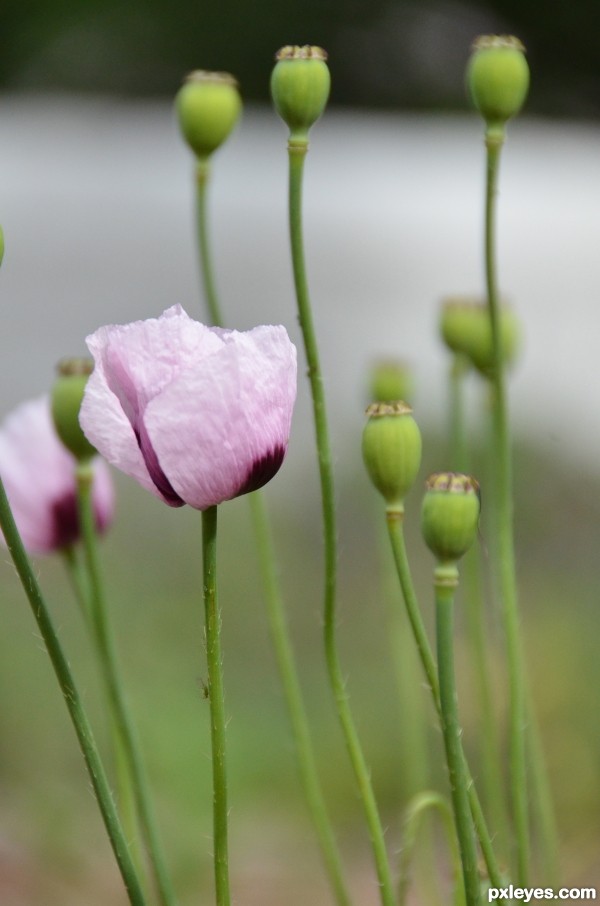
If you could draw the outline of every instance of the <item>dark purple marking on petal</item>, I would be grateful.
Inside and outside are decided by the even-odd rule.
[[[57,549],[74,544],[79,538],[79,522],[77,501],[75,492],[68,493],[54,501],[51,507],[53,528],[52,533],[52,549]]]
[[[236,496],[239,496],[259,489],[272,479],[279,469],[284,459],[286,450],[283,445],[278,445],[261,457],[255,460],[250,469]]]
[[[178,507],[185,505],[185,502],[175,491],[161,468],[156,454],[142,422],[139,427],[133,426],[135,435],[146,466],[153,482],[162,495],[169,506]]]

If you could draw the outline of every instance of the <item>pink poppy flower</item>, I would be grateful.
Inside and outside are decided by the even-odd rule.
[[[33,554],[51,553],[78,541],[79,531],[75,477],[75,460],[58,438],[51,417],[49,396],[44,396],[21,405],[8,416],[0,428],[0,471],[15,520],[26,549]],[[107,464],[98,458],[94,462],[95,480],[93,490],[93,500],[98,530],[103,532],[112,521],[114,509],[114,497],[112,481]],[[0,531],[0,541],[5,541]]]
[[[246,332],[210,328],[190,318],[178,304],[155,319],[101,328],[86,339],[96,365],[88,382],[79,419],[88,438],[107,460],[172,507],[188,504],[201,510],[261,487],[277,473],[286,453],[296,392],[296,351],[283,326],[262,326]]]

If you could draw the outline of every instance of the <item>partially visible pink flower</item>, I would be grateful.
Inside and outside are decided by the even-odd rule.
[[[0,471],[15,520],[25,546],[30,553],[50,553],[73,543],[79,539],[79,524],[77,508],[75,476],[75,460],[58,439],[51,417],[49,396],[44,396],[21,405],[9,414],[0,428]],[[106,463],[97,457],[94,461],[93,501],[98,531],[104,531],[112,521],[114,509],[114,497],[112,480]],[[0,541],[5,541],[0,531]]]
[[[157,318],[123,325],[102,327],[86,340],[96,363],[87,385],[79,419],[86,436],[107,460],[172,507],[187,504],[201,510],[261,487],[277,473],[286,453],[296,392],[296,351],[283,326],[261,326],[244,333],[208,327],[192,319],[177,304]]]

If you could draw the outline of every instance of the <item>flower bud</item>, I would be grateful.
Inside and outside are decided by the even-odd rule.
[[[392,403],[374,403],[367,408],[368,419],[363,432],[362,445],[363,459],[372,482],[385,499],[388,511],[403,512],[403,503],[406,494],[414,482],[420,466],[422,445],[420,431],[412,415],[412,408],[400,400]]]
[[[229,73],[198,71],[189,74],[175,99],[175,103],[181,131],[191,149],[199,159],[206,159],[225,142],[239,119],[242,107],[237,81]]]
[[[493,369],[493,342],[490,313],[487,305],[479,300],[462,297],[448,298],[443,304],[440,322],[440,330],[443,340],[452,352],[462,354],[485,376],[489,377]],[[513,310],[505,305],[499,308],[500,349],[503,365],[511,365],[517,356],[520,338],[519,324]]]
[[[93,362],[88,359],[64,359],[57,367],[58,377],[51,392],[51,409],[52,417],[57,434],[64,445],[79,462],[89,459],[96,454],[96,450],[89,442],[84,434],[79,422],[79,413],[88,378],[93,369]]]
[[[371,373],[371,398],[379,402],[391,402],[413,398],[413,375],[411,370],[404,362],[387,360],[378,362],[373,367]]]
[[[425,542],[440,562],[452,562],[461,558],[473,543],[477,534],[480,511],[480,499],[479,486],[476,480],[464,474],[449,472],[433,473],[426,481],[426,490],[422,507],[422,531]]]
[[[277,112],[290,129],[290,142],[308,144],[308,131],[324,111],[329,96],[330,86],[330,73],[326,62],[328,53],[316,46],[285,46],[276,53],[276,64],[271,75],[271,93]]]
[[[473,45],[473,52],[469,61],[467,71],[467,82],[473,102],[490,128],[502,129],[507,121],[519,112],[527,96],[529,84],[529,70],[523,45],[516,37],[485,35],[477,38]]]

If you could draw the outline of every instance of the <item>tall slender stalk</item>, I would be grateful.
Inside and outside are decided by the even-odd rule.
[[[203,587],[208,678],[207,687],[210,706],[213,785],[213,810],[214,862],[216,897],[217,906],[230,906],[230,897],[228,852],[228,819],[225,744],[225,719],[220,632],[221,620],[217,598],[217,548],[217,506],[212,506],[202,512],[202,541],[204,581]]]
[[[382,903],[386,906],[393,906],[395,900],[384,835],[368,769],[351,713],[346,686],[338,655],[336,637],[337,536],[333,475],[323,382],[309,296],[305,264],[302,225],[302,191],[304,163],[308,144],[290,141],[288,145],[289,159],[289,219],[292,262],[300,326],[302,331],[312,398],[321,490],[324,539],[325,578],[324,597],[324,641],[328,673],[336,707],[364,809],[374,856]]]
[[[517,882],[522,886],[528,885],[530,853],[526,758],[526,732],[527,728],[524,666],[520,635],[515,562],[512,487],[512,461],[507,402],[501,344],[499,303],[496,270],[495,245],[495,216],[499,161],[505,133],[489,128],[486,133],[487,166],[486,171],[485,234],[485,266],[488,302],[493,340],[492,405],[494,468],[496,488],[496,534],[498,573],[507,650],[509,688],[509,739],[511,796],[516,845]]]
[[[338,906],[350,906],[351,901],[344,876],[341,858],[328,813],[317,767],[317,761],[309,727],[309,723],[285,612],[283,599],[277,573],[276,560],[269,517],[263,493],[257,490],[249,496],[250,509],[256,538],[259,564],[267,608],[269,627],[291,726],[299,772],[310,815],[316,831],[324,863]],[[197,226],[199,254],[204,295],[212,324],[221,327],[225,325],[216,289],[210,249],[207,208],[207,185],[210,173],[208,161],[197,163]]]
[[[76,471],[80,524],[89,581],[90,603],[92,627],[111,714],[127,767],[143,834],[161,902],[165,906],[175,906],[176,899],[166,867],[150,802],[149,786],[136,735],[123,692],[109,620],[99,560],[92,497],[93,471],[88,461],[78,464]]]
[[[451,794],[460,849],[467,906],[479,906],[481,898],[477,861],[477,854],[468,794],[470,782],[461,743],[461,730],[458,716],[453,649],[453,617],[455,584],[458,580],[457,569],[453,567],[455,577],[449,578],[449,568],[442,574],[442,569],[436,569],[435,580],[436,614],[436,632],[442,726],[449,774]]]
[[[441,718],[441,703],[438,672],[422,618],[412,579],[406,551],[402,521],[397,512],[389,512],[387,516],[387,525],[399,579],[412,630],[436,711]],[[468,789],[469,805],[491,884],[495,887],[502,887],[504,882],[498,866],[491,839],[475,786],[470,775],[464,752],[462,755],[468,776]]]
[[[504,782],[500,751],[500,736],[498,730],[490,670],[490,659],[486,643],[484,613],[484,596],[479,551],[474,548],[466,553],[463,564],[466,628],[476,682],[475,684],[479,703],[481,767],[484,798],[491,820],[491,824],[499,838],[503,850],[507,847],[508,835],[508,814],[503,794]],[[464,473],[470,472],[464,398],[465,378],[471,369],[467,359],[457,352],[453,358],[449,376],[450,390],[450,465],[453,470]]]
[[[11,556],[45,645],[72,721],[115,857],[122,876],[131,906],[146,906],[146,902],[128,847],[113,800],[109,785],[82,701],[37,580],[26,553],[11,512],[3,483],[0,478],[0,524]]]
[[[201,274],[206,302],[212,324],[216,326],[223,326],[218,299],[210,249],[209,232],[207,224],[207,195],[210,173],[210,164],[209,159],[198,159],[196,165],[196,210],[198,246],[201,270]]]

